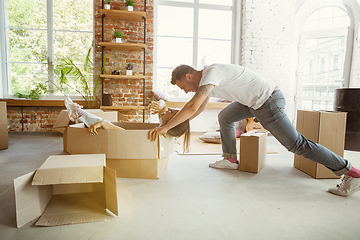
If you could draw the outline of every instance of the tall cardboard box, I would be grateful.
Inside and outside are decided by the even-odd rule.
[[[297,115],[297,124],[296,128],[298,132],[314,142],[318,143],[327,148],[338,155],[343,157],[344,153],[345,136],[346,126],[346,113],[344,112],[311,111],[302,110],[298,110]],[[294,167],[306,173],[315,178],[341,178],[337,176],[330,170],[324,166],[301,156],[294,154]]]
[[[34,172],[29,173],[15,179],[14,186],[16,206],[16,217],[17,227],[20,227],[29,222],[40,217],[34,225],[41,226],[52,226],[81,223],[105,221],[107,216],[106,209],[118,216],[118,209],[116,183],[116,173],[105,165],[105,154],[95,154],[93,155],[61,155],[51,156]]]
[[[253,130],[241,135],[240,138],[240,157],[239,170],[242,171],[257,173],[260,171],[265,164],[266,160],[267,148],[267,133],[261,131]]]
[[[159,125],[156,123],[136,123],[118,122],[114,124],[126,130],[110,130],[98,129],[98,135],[90,136],[88,129],[82,124],[76,124],[68,126],[64,134],[64,150],[70,154],[97,154],[101,153],[106,154],[107,162],[107,166],[116,171],[117,177],[130,178],[158,179],[167,165],[170,156],[174,151],[174,138],[168,134],[166,139],[161,135],[152,143],[148,138],[148,132]]]
[[[8,147],[8,139],[7,122],[7,111],[6,102],[4,102],[0,101],[0,149],[7,149]]]

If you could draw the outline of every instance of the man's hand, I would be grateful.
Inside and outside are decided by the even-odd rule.
[[[162,134],[166,139],[166,134],[168,130],[164,127],[157,127],[149,131],[148,136],[148,137],[151,141],[155,141],[157,139],[158,135]]]

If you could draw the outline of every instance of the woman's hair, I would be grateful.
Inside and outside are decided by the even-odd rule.
[[[190,139],[190,127],[189,120],[187,120],[183,122],[172,128],[168,131],[168,135],[169,134],[175,137],[179,137],[183,135],[185,132],[184,139],[184,151],[188,152],[188,150]]]
[[[171,84],[174,85],[176,85],[176,81],[181,79],[184,78],[187,73],[194,73],[192,72],[196,71],[193,67],[186,65],[182,64],[175,68],[172,72]]]

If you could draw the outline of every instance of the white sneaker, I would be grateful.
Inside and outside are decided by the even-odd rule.
[[[226,158],[222,158],[224,159],[209,164],[209,167],[223,169],[232,169],[237,170],[239,165],[237,164],[239,163],[233,163],[226,159]]]
[[[329,192],[338,195],[347,197],[345,196],[347,196],[351,195],[356,192],[360,190],[360,178],[354,178],[350,176],[346,175],[343,175],[340,183],[336,185],[336,187],[328,189]]]
[[[78,104],[73,102],[70,97],[65,97],[65,105],[68,112],[68,115],[71,121],[77,121],[75,120],[79,118],[79,115],[77,111],[77,108],[81,108],[83,107]]]

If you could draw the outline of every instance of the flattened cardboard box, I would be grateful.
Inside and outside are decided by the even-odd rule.
[[[92,222],[106,221],[106,209],[118,216],[118,211],[116,183],[116,173],[111,169],[105,166],[105,154],[94,154],[92,155],[61,155],[51,156],[35,171],[14,179],[14,186],[16,206],[16,214],[17,228],[41,216],[35,225],[40,226],[52,226]]]
[[[168,134],[165,139],[161,134],[156,141],[152,142],[148,139],[148,134],[149,130],[158,126],[158,123],[130,123],[118,122],[114,124],[126,130],[109,130],[99,129],[97,135],[91,136],[87,128],[82,124],[76,124],[69,126],[64,134],[64,150],[71,154],[95,154],[102,153],[106,154],[107,160],[107,166],[116,171],[118,177],[135,178],[158,179],[167,165],[170,156],[174,151],[174,138]]]
[[[346,119],[347,113],[343,112],[310,111],[298,110],[297,115],[297,124],[296,128],[298,132],[314,142],[318,143],[327,148],[338,155],[343,157],[344,153],[345,136],[346,128]],[[294,154],[294,167],[302,171],[315,178],[340,178],[340,176],[336,176],[333,172],[324,166],[301,156]]]
[[[129,120],[122,115],[122,114],[117,111],[104,111],[100,109],[86,109],[85,111],[90,113],[94,115],[109,121],[112,122],[123,121],[127,121]],[[66,127],[69,125],[70,121],[67,110],[62,110],[59,115],[53,127],[54,128],[58,131],[62,133],[64,133]]]
[[[7,149],[8,147],[8,138],[7,121],[7,111],[6,102],[4,102],[0,101],[0,149]]]
[[[265,164],[266,160],[267,148],[267,133],[261,131],[253,130],[241,135],[240,138],[240,157],[239,170],[242,171],[257,173],[260,171]]]

